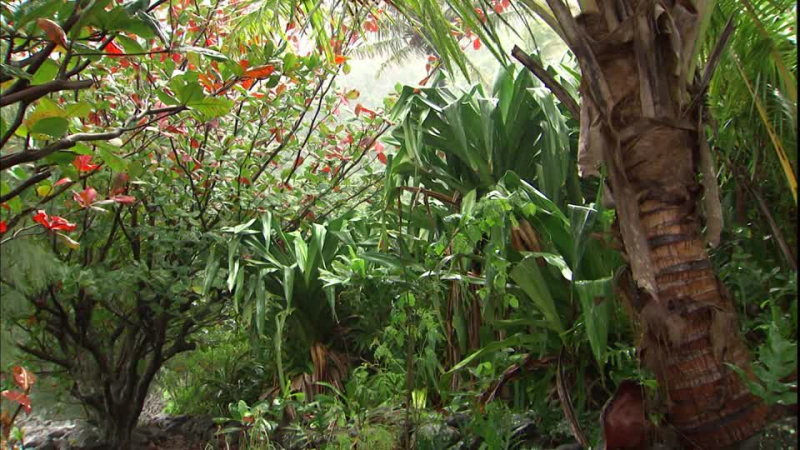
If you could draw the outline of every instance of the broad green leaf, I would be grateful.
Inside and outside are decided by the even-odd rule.
[[[527,257],[541,257],[549,264],[558,268],[562,276],[567,280],[572,281],[573,279],[573,273],[562,256],[553,253],[539,252],[531,252],[523,251],[522,254]]]
[[[559,333],[564,331],[562,323],[553,299],[544,278],[541,273],[536,261],[536,257],[529,256],[525,258],[513,268],[510,274],[512,279],[516,282],[534,303],[545,317],[550,328]]]
[[[269,253],[271,241],[272,214],[272,213],[268,211],[261,216],[262,228],[262,235],[265,241],[265,253]]]
[[[109,167],[114,171],[119,173],[127,171],[127,161],[118,156],[114,153],[116,149],[113,145],[101,142],[97,146],[97,152],[101,158],[106,164]]]
[[[83,118],[87,116],[91,112],[92,108],[88,102],[84,101],[82,101],[75,103],[66,105],[64,108],[64,118]]]
[[[605,356],[609,326],[610,315],[613,299],[613,277],[587,281],[576,281],[574,287],[579,299],[589,342],[594,356],[599,365],[605,364]]]
[[[205,277],[202,291],[202,295],[208,295],[209,292],[217,273],[220,266],[219,260],[216,256],[216,246],[213,246],[209,255],[208,260],[206,266],[204,275]]]
[[[43,134],[54,138],[58,138],[64,135],[68,131],[69,123],[64,117],[46,117],[36,121],[30,129],[30,133],[35,134]]]
[[[299,234],[295,234],[294,244],[296,261],[301,273],[306,274],[307,270],[308,247],[307,244]]]
[[[136,13],[136,17],[144,23],[159,39],[165,47],[169,46],[169,39],[165,31],[158,20],[149,13],[144,11],[140,11]]]
[[[228,248],[228,275],[227,282],[228,290],[231,291],[234,285],[235,280],[239,267],[239,260],[237,257],[237,253],[241,240],[241,235],[235,234],[233,239],[229,241]]]
[[[404,269],[404,265],[401,259],[396,256],[384,253],[374,252],[366,252],[360,255],[362,258],[366,260],[382,266],[391,268],[395,270],[401,271]]]
[[[120,34],[115,39],[121,46],[125,53],[135,54],[138,53],[144,53],[144,50],[138,42],[134,39],[124,35]]]
[[[292,304],[294,289],[294,283],[295,269],[296,265],[284,267],[283,282],[285,301],[286,299],[287,309],[291,308]]]
[[[476,200],[476,190],[472,189],[469,193],[467,193],[462,200],[461,205],[462,222],[467,220],[471,217],[473,209],[474,209]]]
[[[46,59],[44,63],[40,67],[34,74],[31,79],[31,85],[40,85],[54,80],[58,73],[59,69],[59,65],[54,60],[50,59]]]
[[[233,101],[229,99],[220,97],[205,97],[197,99],[196,98],[185,103],[189,108],[198,112],[202,115],[203,119],[208,120],[223,116],[229,113],[233,105]]]

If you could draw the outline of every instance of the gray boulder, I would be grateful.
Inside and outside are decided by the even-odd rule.
[[[449,448],[458,442],[460,437],[459,431],[445,423],[429,423],[420,426],[415,431],[412,438],[412,447],[418,450],[436,450]]]

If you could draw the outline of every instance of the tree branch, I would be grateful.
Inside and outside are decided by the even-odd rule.
[[[174,106],[176,107],[163,108],[152,110],[148,110],[127,119],[123,126],[107,132],[99,133],[77,133],[57,141],[39,150],[18,152],[0,157],[0,170],[5,170],[20,164],[37,161],[57,151],[67,149],[75,146],[78,142],[112,140],[133,129],[128,128],[131,124],[136,123],[145,116],[168,112],[173,114],[187,109],[187,106]]]
[[[538,79],[542,81],[545,85],[567,109],[576,121],[580,116],[580,109],[577,103],[561,84],[556,81],[541,65],[527,54],[521,49],[515,45],[512,50],[511,55],[532,72]]]
[[[7,194],[0,196],[0,203],[4,203],[18,196],[23,192],[29,187],[47,178],[51,175],[51,170],[49,169],[34,175],[27,179]]]
[[[24,101],[29,103],[49,94],[55,92],[65,90],[72,90],[85,89],[90,87],[94,84],[94,80],[81,80],[77,81],[61,80],[54,80],[54,81],[40,85],[30,87],[14,93],[6,95],[4,94],[0,95],[0,106],[6,106],[17,102]]]

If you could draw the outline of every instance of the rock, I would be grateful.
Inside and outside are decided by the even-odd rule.
[[[465,413],[456,413],[448,417],[447,417],[445,421],[447,425],[459,429],[465,427],[471,420],[470,414]]]
[[[31,421],[26,424],[23,429],[25,435],[24,444],[25,448],[38,449],[46,445],[51,447],[56,445],[54,441],[65,436],[69,433],[73,431],[75,427],[74,422],[69,421],[56,424],[50,421],[44,422],[39,422]],[[47,444],[48,440],[51,443]]]
[[[137,432],[144,436],[149,440],[154,441],[158,441],[166,439],[168,436],[167,430],[154,425],[148,425],[136,429],[135,432]]]
[[[417,428],[412,436],[413,448],[420,450],[435,450],[447,448],[458,442],[460,436],[458,430],[444,423],[428,423]]]
[[[512,441],[522,443],[530,441],[538,437],[536,422],[530,418],[521,414],[512,414],[511,421]]]
[[[73,449],[78,450],[101,450],[107,448],[107,446],[103,441],[101,434],[94,426],[89,425],[77,426],[71,433],[66,436],[66,439]]]
[[[60,446],[56,443],[58,442],[51,440],[53,439],[48,439],[48,440],[41,444],[40,446],[36,447],[36,450],[59,450]]]

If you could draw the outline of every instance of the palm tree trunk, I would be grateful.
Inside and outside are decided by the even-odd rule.
[[[667,397],[667,421],[676,429],[686,447],[707,450],[729,448],[760,431],[767,422],[767,407],[726,364],[736,365],[752,375],[748,351],[738,330],[732,298],[719,280],[707,254],[696,206],[703,188],[698,177],[703,159],[709,160],[706,137],[702,125],[702,83],[687,83],[687,55],[693,47],[698,13],[686,2],[600,1],[598,12],[573,19],[557,0],[548,0],[567,34],[570,45],[581,63],[581,150],[585,161],[602,161],[607,167],[623,241],[639,293],[632,306],[641,329],[640,351],[644,365],[654,372]],[[596,166],[582,167],[584,174],[596,173]]]
[[[746,369],[749,365],[749,355],[737,328],[734,307],[730,297],[719,281],[704,249],[705,245],[696,219],[682,211],[681,205],[651,199],[641,205],[641,217],[650,246],[650,253],[654,266],[660,303],[648,298],[637,306],[643,331],[641,350],[644,364],[656,373],[660,384],[667,391],[668,405],[667,421],[676,428],[688,448],[712,449],[729,447],[753,435],[763,427],[767,419],[767,406],[751,393],[736,373],[724,364],[729,363]]]

